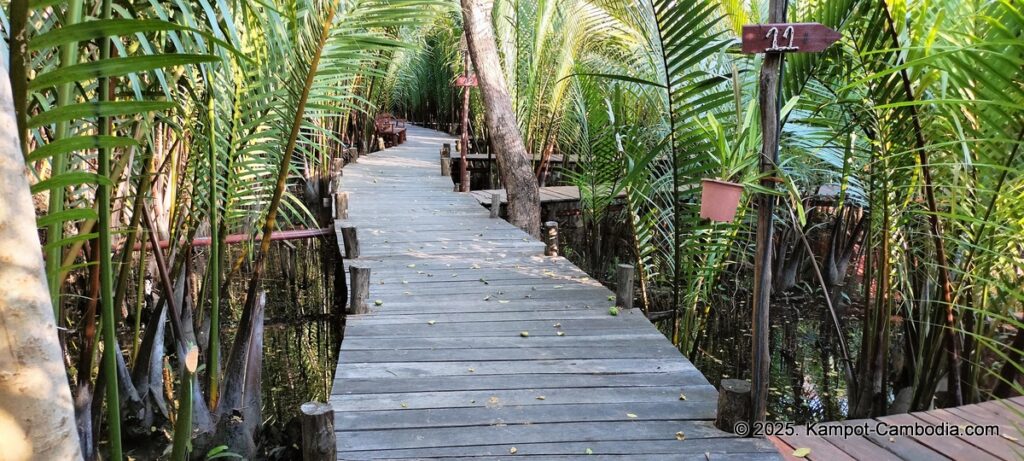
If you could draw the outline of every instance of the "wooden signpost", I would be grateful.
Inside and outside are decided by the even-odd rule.
[[[822,52],[841,38],[841,34],[819,23],[774,23],[771,24],[744,25],[742,35],[742,52],[746,54],[792,52]]]
[[[454,86],[459,87],[478,87],[478,77],[474,74],[472,75],[463,75],[456,78]]]
[[[781,76],[785,54],[795,52],[821,52],[841,38],[840,34],[818,23],[784,23],[788,0],[770,0],[768,11],[769,24],[743,26],[742,53],[764,53],[759,85],[759,98],[763,140],[760,158],[761,186],[767,189],[775,189],[780,129],[780,102]],[[764,421],[766,417],[770,362],[769,339],[769,315],[773,252],[773,223],[775,195],[759,194],[757,198],[758,221],[756,235],[756,249],[754,277],[752,325],[752,381],[751,392],[752,410],[750,414],[752,422]]]

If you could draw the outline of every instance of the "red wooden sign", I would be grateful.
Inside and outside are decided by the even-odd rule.
[[[478,86],[478,80],[476,75],[469,75],[468,80],[466,76],[459,76],[456,80],[454,86],[459,87],[474,87]]]
[[[769,24],[744,25],[742,36],[742,52],[750,54],[758,53],[787,52],[818,52],[823,51],[841,38],[841,34],[819,23],[777,23]]]

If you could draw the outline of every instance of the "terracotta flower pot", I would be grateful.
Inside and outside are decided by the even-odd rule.
[[[743,185],[725,181],[710,179],[702,179],[701,206],[700,217],[722,222],[732,222],[736,215],[743,189]]]

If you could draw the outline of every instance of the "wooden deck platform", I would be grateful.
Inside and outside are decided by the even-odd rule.
[[[931,426],[944,427],[956,426],[961,433],[970,427],[992,425],[998,427],[998,435],[913,435],[907,436],[873,435],[844,437],[840,435],[810,435],[806,426],[796,427],[794,436],[782,436],[770,438],[787,460],[799,460],[843,461],[866,459],[882,461],[889,460],[918,460],[925,461],[950,459],[955,460],[1024,460],[1024,396],[952,408],[896,415],[864,420],[852,420],[818,425],[811,433],[818,434],[822,427],[839,426],[877,428],[880,423],[884,432],[893,427]],[[801,459],[792,455],[798,449],[810,450]]]
[[[437,149],[452,138],[440,132],[409,126],[406,144],[366,156],[346,167],[340,189],[349,193],[349,218],[335,225],[357,226],[362,254],[357,263],[371,268],[370,314],[348,318],[330,403],[334,409],[339,459],[513,458],[550,459],[779,459],[774,446],[766,440],[738,438],[713,428],[717,396],[715,388],[636,310],[609,315],[611,293],[565,259],[542,256],[543,245],[501,219],[492,219],[474,196],[452,192],[451,178],[439,176]]]

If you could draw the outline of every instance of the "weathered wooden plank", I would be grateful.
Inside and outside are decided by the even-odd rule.
[[[656,332],[642,335],[631,333],[616,336],[610,335],[597,337],[575,336],[557,337],[547,336],[533,337],[531,341],[522,341],[517,337],[498,338],[486,337],[472,337],[460,338],[456,337],[422,338],[415,341],[409,341],[404,338],[346,338],[341,351],[408,350],[480,349],[534,349],[554,349],[566,347],[595,347],[624,348],[631,347],[643,350],[644,347],[666,347],[663,335]]]
[[[699,403],[713,404],[714,389],[711,385],[685,386],[687,401],[680,401],[678,397],[683,386],[644,387],[631,390],[624,388],[583,388],[567,387],[563,382],[563,387],[544,389],[509,389],[503,390],[426,392],[340,395],[331,396],[331,403],[341,403],[345,409],[342,413],[353,411],[376,411],[454,408],[486,408],[495,409],[507,406],[544,406],[578,404],[657,403],[667,406],[673,405],[682,406],[680,411],[689,411],[690,404]],[[681,413],[675,419],[695,419]],[[357,425],[346,427],[350,430],[358,429]]]
[[[510,448],[516,447],[516,457],[526,457],[548,459],[579,459],[583,460],[622,459],[638,460],[638,455],[648,455],[645,459],[697,460],[702,461],[724,459],[723,454],[736,454],[741,460],[777,459],[776,455],[766,452],[772,449],[766,441],[759,439],[727,438],[723,439],[708,438],[704,439],[689,439],[681,443],[675,440],[638,440],[624,441],[620,440],[577,442],[514,444],[480,444],[452,447],[387,450],[375,450],[371,452],[346,452],[343,459],[353,460],[372,459],[460,459],[456,457],[471,457],[477,459],[501,457],[509,457]],[[758,453],[769,457],[757,458]]]
[[[406,362],[358,363],[340,363],[336,373],[337,378],[379,378],[433,376],[496,375],[527,374],[600,373],[611,374],[634,373],[661,373],[679,372],[693,369],[692,365],[687,362],[656,359],[574,359],[570,360],[502,361],[466,361],[414,363]]]
[[[616,403],[592,402],[577,404],[565,404],[456,408],[450,407],[431,409],[397,409],[377,411],[356,411],[341,413],[335,417],[335,427],[353,430],[398,429],[433,427],[456,427],[480,425],[517,424],[539,424],[598,421],[602,422],[623,421],[662,421],[688,419],[695,420],[706,420],[714,416],[716,403],[708,401],[677,402],[647,402]]]
[[[333,396],[364,394],[413,393],[417,392],[470,391],[474,390],[487,391],[525,389],[566,389],[566,382],[571,383],[571,388],[585,392],[593,388],[637,388],[678,386],[683,394],[690,400],[689,389],[694,386],[709,386],[708,381],[695,369],[681,372],[671,373],[600,374],[591,374],[587,373],[495,375],[449,376],[436,376],[405,378],[394,377],[387,380],[385,389],[382,380],[374,378],[364,379],[353,378],[347,379],[335,378]],[[339,411],[348,410],[342,407]]]
[[[495,426],[475,426],[455,428],[408,429],[371,431],[338,431],[339,451],[379,450],[386,449],[447,447],[478,444],[484,440],[494,444],[558,443],[563,442],[595,441],[614,437],[622,441],[643,440],[675,440],[677,432],[683,432],[687,439],[716,438],[722,435],[709,421],[668,421],[601,422]]]
[[[608,359],[651,358],[668,360],[673,358],[679,353],[669,345],[655,345],[648,349],[641,350],[634,347],[597,347],[593,344],[581,347],[509,348],[505,349],[427,349],[405,350],[366,350],[360,351],[342,350],[338,361],[343,363],[415,362],[476,361],[553,360],[590,359]]]

